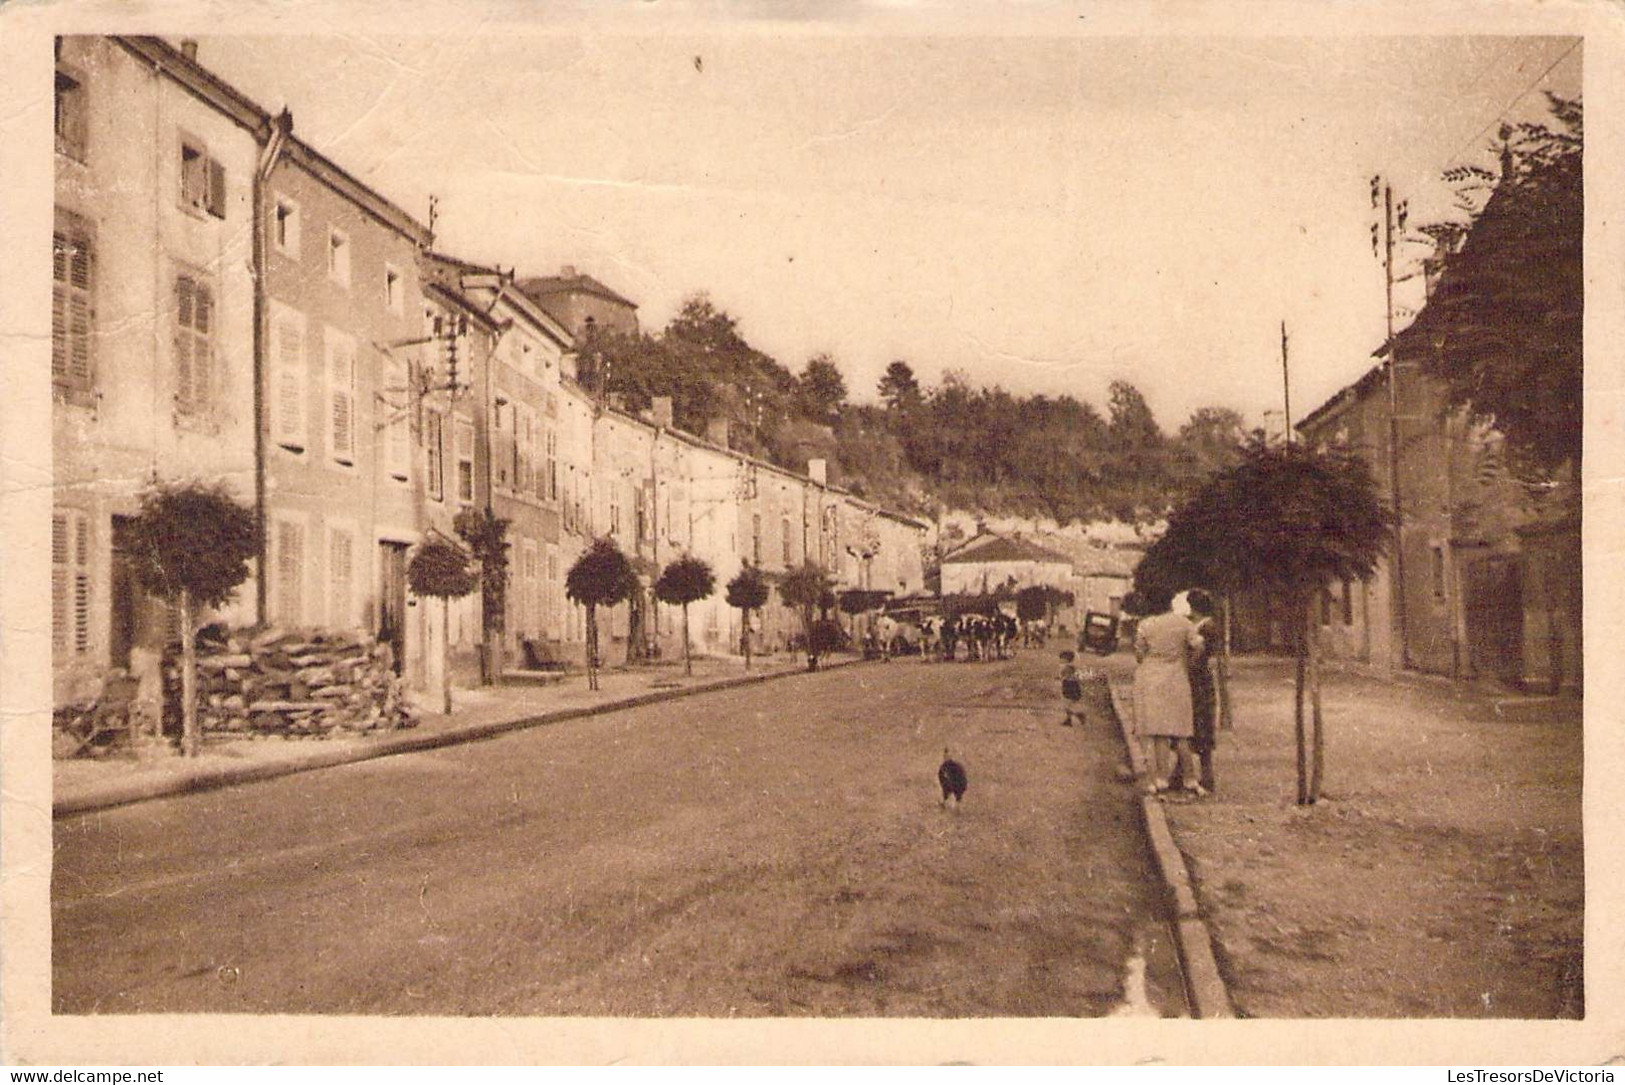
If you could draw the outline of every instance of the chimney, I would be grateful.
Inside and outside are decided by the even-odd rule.
[[[720,416],[712,418],[707,424],[706,438],[713,444],[725,449],[729,448],[729,420],[725,417]]]
[[[662,428],[673,428],[673,409],[672,398],[668,396],[656,396],[651,398],[651,407],[652,419],[655,425]]]
[[[821,485],[827,484],[827,460],[820,458],[808,460],[808,476],[814,482]]]
[[[197,60],[198,43],[196,39],[185,38],[180,41],[180,49],[182,54],[186,59],[195,63]]]
[[[571,279],[576,277],[577,273],[575,266],[566,264],[561,267],[561,278]]]

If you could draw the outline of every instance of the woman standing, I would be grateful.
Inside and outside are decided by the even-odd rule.
[[[1213,760],[1217,737],[1217,710],[1215,685],[1211,661],[1218,638],[1215,603],[1211,595],[1200,589],[1193,589],[1186,593],[1190,622],[1201,638],[1202,646],[1191,655],[1189,662],[1189,681],[1192,696],[1193,732],[1192,746],[1200,765],[1200,787],[1210,793],[1216,788]]]
[[[1202,637],[1189,619],[1168,610],[1169,598],[1166,594],[1153,601],[1163,611],[1139,622],[1134,636],[1137,664],[1135,679],[1135,709],[1139,733],[1153,741],[1153,780],[1149,789],[1154,794],[1169,790],[1168,756],[1172,748],[1186,793],[1194,795],[1203,794],[1191,764],[1191,742],[1194,732],[1191,688],[1187,661],[1202,649]]]

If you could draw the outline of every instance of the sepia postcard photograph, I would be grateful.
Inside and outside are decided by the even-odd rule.
[[[1617,831],[1617,543],[1621,26],[1607,5],[1420,5],[1320,13],[1312,4],[667,6],[247,9],[4,8],[3,631],[6,1062],[23,1063],[507,1062],[1602,1063],[1621,1056]]]

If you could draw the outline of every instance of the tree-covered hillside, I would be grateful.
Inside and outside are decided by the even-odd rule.
[[[798,375],[742,339],[735,319],[698,294],[658,334],[600,335],[583,345],[579,361],[582,383],[595,393],[619,397],[631,409],[645,409],[653,396],[671,396],[677,426],[702,435],[715,417],[728,420],[731,445],[796,471],[811,457],[831,460],[832,481],[895,508],[929,515],[944,507],[993,514],[1051,518],[1060,523],[1105,518],[1141,521],[1160,518],[1180,495],[1235,456],[1245,435],[1241,415],[1224,407],[1202,407],[1171,434],[1159,425],[1138,389],[1124,380],[1113,383],[1105,410],[1070,396],[1018,396],[999,387],[973,387],[966,373],[950,370],[935,387],[922,385],[906,361],[893,361],[876,388],[880,403],[853,403],[837,361],[824,354],[813,357]]]

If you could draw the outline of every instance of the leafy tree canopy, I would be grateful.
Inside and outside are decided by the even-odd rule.
[[[701,559],[690,555],[684,555],[674,560],[665,567],[654,586],[654,595],[662,602],[675,605],[686,605],[709,597],[715,586],[715,577],[710,565]]]
[[[756,566],[746,564],[727,586],[726,602],[732,607],[744,610],[756,610],[766,605],[769,597],[769,587],[764,576]]]
[[[479,581],[468,552],[449,540],[432,537],[419,545],[407,567],[407,583],[415,595],[427,598],[451,599],[464,597],[474,590]]]
[[[248,563],[258,551],[260,536],[253,509],[236,501],[222,485],[189,483],[158,485],[142,496],[139,515],[132,522],[127,554],[136,577],[146,591],[174,601],[185,589],[195,602],[206,607],[221,607],[250,575]]]
[[[1549,474],[1566,463],[1579,464],[1582,444],[1584,265],[1583,115],[1580,101],[1548,95],[1553,120],[1502,128],[1503,169],[1481,211],[1468,225],[1445,223],[1426,228],[1448,248],[1460,247],[1446,258],[1437,287],[1417,320],[1397,338],[1400,355],[1419,355],[1426,369],[1445,380],[1449,402],[1503,432],[1517,465],[1528,474]],[[1445,173],[1467,189],[1490,183],[1486,171],[1460,168]]]
[[[626,556],[612,540],[599,538],[578,558],[566,575],[566,595],[571,601],[588,606],[613,606],[629,598],[638,586],[636,574]]]

